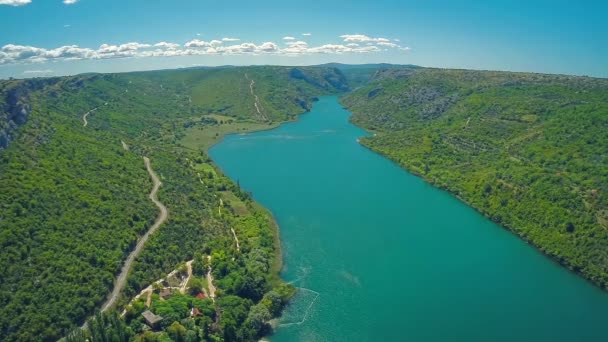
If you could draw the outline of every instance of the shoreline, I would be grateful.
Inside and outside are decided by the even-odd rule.
[[[253,198],[252,199],[253,205],[266,213],[269,217],[269,223],[273,229],[273,236],[275,247],[275,254],[273,257],[273,264],[271,268],[271,273],[272,281],[275,282],[279,280],[284,281],[280,276],[283,266],[282,244],[280,238],[280,227],[272,211]],[[308,109],[298,114],[297,113],[293,120],[287,120],[274,123],[266,128],[256,129],[251,129],[244,131],[230,132],[220,135],[216,141],[207,147],[204,151],[210,159],[212,164],[224,175],[226,175],[223,169],[213,159],[209,154],[210,150],[219,143],[223,142],[226,136],[254,133],[273,130],[287,124],[299,122],[301,116],[308,114],[312,109]],[[326,96],[335,96],[339,98],[339,94],[330,94],[326,95],[320,95],[313,98],[312,103],[318,102],[319,97]],[[232,182],[235,182],[229,176]]]
[[[280,226],[271,210],[267,208],[261,203],[252,197],[252,205],[268,215],[268,221],[273,233],[273,240],[275,248],[273,258],[273,262],[270,269],[270,280],[272,285],[279,285],[281,282],[286,283],[286,281],[280,277],[284,266],[280,230]],[[296,115],[294,119],[274,123],[265,128],[257,129],[250,129],[243,131],[230,132],[220,135],[218,139],[204,149],[205,153],[209,158],[214,167],[220,171],[223,175],[227,177],[233,182],[235,181],[227,176],[222,168],[215,161],[209,153],[210,150],[218,144],[224,141],[226,136],[254,133],[273,130],[287,124],[299,122],[301,116],[308,114],[311,109],[308,109]],[[339,94],[329,94],[327,95],[321,95],[313,98],[312,103],[317,102],[319,97],[324,96],[339,96]]]
[[[283,121],[270,123],[267,127],[257,129],[255,128],[243,130],[244,131],[227,132],[220,135],[218,137],[211,145],[207,146],[204,150],[206,154],[216,145],[222,142],[226,136],[235,135],[254,133],[268,131],[278,128],[285,124],[294,123],[298,121],[300,116],[307,114],[311,110],[307,110],[303,112],[296,115],[295,119],[291,120],[287,120]]]
[[[257,129],[247,129],[243,131],[228,132],[218,136],[218,139],[204,149],[205,153],[208,155],[210,150],[216,145],[222,142],[226,136],[244,134],[254,133],[258,132],[269,131],[280,127],[286,124],[298,122],[300,117],[303,115],[305,115],[311,111],[312,107],[302,112],[295,114],[294,119],[290,120],[279,121],[270,123],[268,127]],[[311,101],[313,105],[319,100],[319,97],[326,96],[335,96],[339,98],[340,94],[328,94],[326,95],[321,95],[313,97]],[[218,166],[217,165],[214,161],[214,165]]]
[[[252,197],[252,205],[268,215],[268,222],[273,234],[273,241],[275,249],[269,274],[270,278],[270,282],[273,287],[283,284],[289,284],[281,276],[284,265],[283,254],[280,230],[280,226],[271,210]],[[223,169],[215,161],[212,157],[209,152],[216,145],[224,141],[226,136],[243,134],[244,133],[252,133],[268,131],[278,128],[286,124],[295,123],[299,121],[300,117],[309,113],[312,109],[307,110],[297,114],[293,120],[287,120],[275,123],[266,128],[258,129],[253,129],[237,132],[231,132],[223,134],[212,144],[207,147],[204,151],[207,155],[214,167],[233,182],[235,181],[226,175]],[[274,334],[276,328],[273,328],[268,334],[262,337],[262,340],[268,341],[268,338]],[[339,98],[339,94],[323,95],[313,98],[312,103],[317,102],[319,97],[324,96],[335,96]],[[286,305],[287,306],[291,300],[291,296]],[[280,316],[272,319],[274,320],[280,318]],[[282,314],[284,309],[280,310]]]

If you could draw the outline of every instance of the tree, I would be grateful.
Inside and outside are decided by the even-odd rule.
[[[166,329],[167,333],[172,340],[176,342],[184,342],[186,337],[187,329],[179,323],[180,322],[175,321]]]
[[[271,315],[266,306],[262,304],[259,304],[252,306],[247,317],[245,326],[247,325],[254,329],[258,334],[261,332],[267,323],[267,321],[271,319]]]
[[[569,234],[570,233],[574,232],[575,228],[575,226],[572,222],[568,222],[566,225],[566,230]]]
[[[83,329],[78,328],[76,329],[66,336],[66,341],[69,342],[128,342],[131,338],[133,334],[115,310],[108,312],[97,312],[94,317],[87,321],[87,327]]]

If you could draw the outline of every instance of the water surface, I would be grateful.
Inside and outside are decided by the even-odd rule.
[[[336,97],[323,97],[298,122],[286,124],[274,130],[242,135],[232,135],[211,149],[210,154],[227,175],[253,194],[256,199],[273,212],[280,226],[285,268],[281,276],[302,289],[281,321],[282,325],[273,337],[273,341],[589,341],[608,341],[608,295],[550,260],[512,234],[491,222],[447,193],[436,189],[382,157],[359,145],[356,139],[368,133],[347,122],[350,114],[340,106]]]

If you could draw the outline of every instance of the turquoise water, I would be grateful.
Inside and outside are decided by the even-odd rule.
[[[608,341],[608,295],[545,257],[515,236],[491,222],[447,193],[436,189],[382,157],[362,147],[355,140],[367,133],[348,122],[350,113],[343,109],[335,97],[322,97],[311,112],[301,116],[298,122],[287,124],[271,131],[229,136],[209,152],[221,168],[274,214],[280,226],[285,267],[281,277],[302,289],[282,319],[272,341]]]

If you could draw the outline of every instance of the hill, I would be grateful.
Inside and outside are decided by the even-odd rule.
[[[276,228],[271,216],[252,201],[251,197],[221,173],[207,157],[203,146],[186,148],[180,143],[188,128],[209,129],[227,124],[222,122],[209,123],[209,116],[218,115],[240,122],[262,126],[292,119],[310,106],[316,95],[345,91],[346,83],[339,71],[329,68],[252,67],[161,71],[117,74],[90,74],[61,78],[5,81],[0,82],[0,215],[0,341],[55,341],[94,313],[106,298],[126,257],[157,217],[158,210],[148,197],[153,185],[141,157],[148,157],[162,183],[158,197],[169,210],[169,219],[147,242],[142,253],[136,260],[118,306],[123,307],[133,295],[188,260],[200,260],[193,264],[200,269],[204,255],[214,255],[213,276],[221,293],[220,300],[201,304],[222,315],[222,323],[205,326],[208,337],[254,339],[265,332],[266,326],[253,322],[249,311],[276,314],[291,292],[277,277],[280,261]],[[131,313],[128,329],[135,334],[143,333],[143,320],[137,311]],[[178,319],[190,317],[189,308],[173,312]],[[240,248],[235,247],[235,236],[240,236]],[[164,330],[174,321],[167,321]]]
[[[328,67],[337,69],[341,71],[348,82],[350,88],[355,89],[364,85],[373,80],[376,73],[384,70],[397,69],[415,69],[421,67],[414,65],[401,65],[384,63],[368,64],[352,64],[330,63],[319,65],[319,67]]]
[[[608,128],[608,80],[583,77],[504,72],[407,68],[378,71],[368,84],[343,98],[343,102],[354,114],[351,121],[376,134],[361,140],[364,145],[390,158],[408,170],[423,177],[431,183],[454,194],[496,222],[508,228],[558,261],[603,287],[608,287],[608,154],[608,139],[605,133]]]

